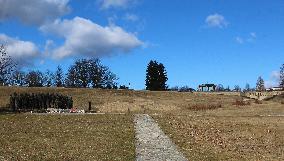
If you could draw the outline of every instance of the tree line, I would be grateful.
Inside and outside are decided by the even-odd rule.
[[[17,69],[17,65],[13,62],[12,58],[8,55],[3,44],[0,47],[0,85],[7,86],[14,86],[37,87],[57,87],[80,88],[88,88],[86,87],[98,88],[113,89],[118,88],[117,83],[118,77],[106,66],[102,65],[101,61],[97,58],[89,59],[79,59],[74,62],[68,69],[67,73],[64,73],[63,69],[59,65],[55,72],[48,70],[45,72],[43,72],[36,70],[29,71],[27,72]]]
[[[54,73],[48,70],[49,71],[43,72],[36,70],[26,72],[16,69],[17,65],[13,62],[12,58],[8,55],[3,44],[0,47],[0,85],[13,86],[41,87],[52,87],[85,88],[89,87],[91,88],[118,89],[117,83],[118,77],[106,66],[102,65],[101,61],[97,58],[89,59],[79,59],[74,62],[68,69],[67,73],[64,73],[63,69],[59,65]],[[162,91],[166,90],[186,92],[190,91],[191,92],[195,90],[187,86],[179,87],[174,87],[170,88],[166,83],[168,79],[166,70],[163,64],[153,60],[151,60],[147,65],[145,82],[146,90],[157,91]],[[216,89],[218,91],[265,91],[264,79],[260,76],[257,80],[256,87],[252,89],[248,83],[243,90],[237,85],[231,90],[229,86],[225,88],[223,85],[219,84]],[[280,72],[280,79],[279,86],[284,88],[284,64],[281,65]],[[123,86],[118,87],[121,89],[126,89],[129,87]]]
[[[102,65],[99,59],[79,59],[74,62],[68,69],[67,73],[64,73],[63,69],[59,65],[54,73],[48,69],[46,72],[36,71],[32,71],[26,72],[18,70],[15,70],[11,73],[10,78],[3,82],[6,85],[16,86],[39,87],[57,87],[80,88],[85,88],[89,87],[96,88],[114,89],[117,88],[117,81],[118,79],[116,75],[110,71],[108,67]]]
[[[283,89],[284,89],[284,64],[282,64],[280,68],[279,75],[279,81],[278,86]],[[265,83],[262,77],[260,75],[257,80],[256,87],[256,91],[265,91]]]

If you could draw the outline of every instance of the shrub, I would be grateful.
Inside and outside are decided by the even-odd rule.
[[[258,100],[255,100],[255,104],[262,104],[262,101]]]
[[[250,102],[245,102],[244,100],[236,99],[236,101],[232,104],[238,106],[243,106],[250,105]]]
[[[17,111],[36,110],[45,110],[48,108],[67,109],[71,109],[73,106],[73,102],[72,97],[66,96],[59,94],[46,94],[40,93],[36,94],[32,93],[33,94],[27,93],[23,93],[19,94],[15,93],[10,96],[10,109],[11,107],[14,111],[19,110]]]
[[[188,109],[197,111],[204,110],[211,110],[215,109],[222,108],[222,105],[220,104],[194,104],[196,105],[192,105],[186,108]]]

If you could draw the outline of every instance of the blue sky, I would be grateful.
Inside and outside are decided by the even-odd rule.
[[[164,64],[168,73],[168,86],[181,86],[186,85],[196,88],[198,84],[207,83],[221,84],[232,87],[236,85],[245,86],[246,82],[254,87],[258,76],[262,76],[265,80],[267,86],[276,86],[279,68],[284,62],[284,0],[269,1],[265,0],[181,0],[177,1],[163,0],[51,0],[0,0],[0,42],[6,44],[8,52],[26,70],[38,69],[44,71],[48,69],[53,70],[60,64],[66,71],[75,58],[82,58],[99,57],[105,65],[109,66],[114,73],[118,75],[120,84],[126,84],[131,83],[132,88],[143,89],[145,82],[145,74],[147,63],[153,59]]]

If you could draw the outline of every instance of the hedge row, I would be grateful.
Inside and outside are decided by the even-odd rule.
[[[66,96],[59,94],[52,94],[46,93],[48,94],[40,93],[36,94],[32,93],[33,94],[27,93],[23,93],[19,94],[15,93],[10,96],[10,106],[14,111],[19,110],[46,110],[47,108],[66,109],[71,109],[73,106],[73,102],[72,97]]]

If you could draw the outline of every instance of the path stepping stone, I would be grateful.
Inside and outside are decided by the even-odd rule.
[[[137,114],[134,119],[136,135],[136,161],[187,161],[187,159],[178,151],[176,146],[165,133],[161,130],[159,126],[149,115],[145,114]]]

